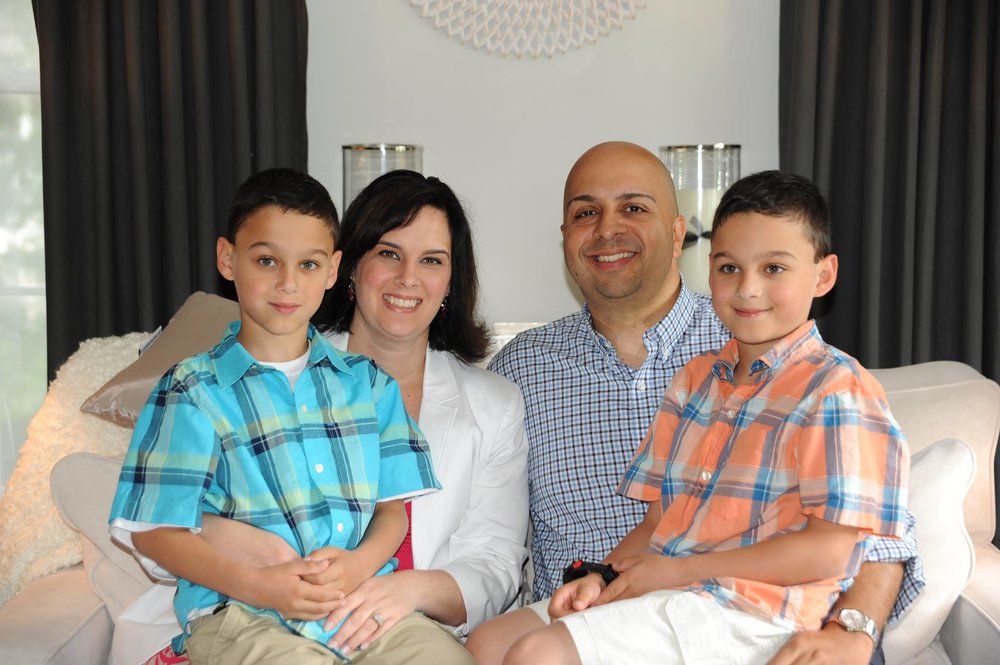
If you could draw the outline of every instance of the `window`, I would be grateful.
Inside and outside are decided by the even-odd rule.
[[[26,435],[27,424],[40,405],[47,388],[44,259],[42,201],[42,175],[38,47],[30,0],[0,0],[0,202],[0,258],[3,268],[0,272],[0,493],[5,485]]]

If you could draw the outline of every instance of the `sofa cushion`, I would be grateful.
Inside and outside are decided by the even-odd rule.
[[[58,572],[33,582],[0,610],[0,659],[4,663],[23,665],[78,665],[82,663],[105,663],[111,644],[113,625],[100,599],[91,592],[83,570],[78,567]]]
[[[51,489],[54,502],[64,520],[81,534],[84,566],[92,589],[104,602],[112,619],[116,622],[123,609],[153,584],[130,553],[124,550],[111,539],[108,526],[108,518],[116,487],[123,456],[108,457],[87,453],[75,453],[63,458],[53,468],[51,476]]]
[[[917,521],[918,549],[923,562],[927,585],[901,620],[887,629],[883,646],[888,664],[904,663],[929,646],[941,628],[960,593],[971,578],[974,564],[973,546],[963,520],[963,502],[976,472],[976,461],[970,446],[958,440],[941,440],[914,454],[911,459],[909,506]]]
[[[949,655],[956,664],[997,663],[1000,652],[1000,551],[991,545],[976,547],[976,566],[972,579],[956,602],[939,636]]]
[[[907,436],[911,452],[916,453],[940,439],[953,438],[969,444],[979,462],[973,483],[965,502],[965,523],[974,544],[978,546],[990,543],[994,537],[996,525],[994,460],[1000,428],[1000,386],[966,364],[950,361],[936,361],[894,368],[871,370],[873,374],[884,387],[894,416]]]
[[[195,292],[189,297],[163,330],[136,360],[119,372],[85,400],[80,409],[125,427],[132,427],[156,383],[169,368],[184,358],[207,350],[217,343],[230,322],[239,318],[239,307],[235,301],[202,292]]]
[[[916,655],[912,660],[908,661],[906,665],[952,665],[952,662],[939,639],[935,639],[931,644]]]

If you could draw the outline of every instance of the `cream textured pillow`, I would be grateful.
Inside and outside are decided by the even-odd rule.
[[[976,468],[975,454],[966,443],[951,438],[934,443],[912,456],[910,477],[909,506],[917,521],[918,548],[923,564],[927,585],[901,620],[888,628],[883,645],[888,665],[906,663],[931,643],[940,630],[958,596],[971,577],[974,566],[974,553],[972,543],[964,523],[963,502],[970,488]]]
[[[190,296],[151,345],[131,364],[117,374],[86,400],[80,409],[125,427],[132,427],[156,383],[169,368],[184,358],[206,351],[218,342],[229,323],[239,318],[238,302],[199,291]]]
[[[28,427],[28,438],[24,443],[0,504],[0,605],[33,580],[81,561],[81,538],[62,521],[52,500],[48,478],[53,466],[61,458],[73,452],[86,451],[108,455],[123,454],[127,448],[131,431],[81,411],[79,407],[83,400],[135,357],[139,346],[149,333],[137,332],[125,336],[100,338],[85,341],[58,371],[55,380],[51,383],[41,406]]]
[[[92,589],[105,603],[111,617],[116,623],[119,615],[127,605],[152,585],[152,581],[148,578],[132,555],[112,541],[107,523],[118,480],[123,456],[108,457],[89,453],[74,453],[63,458],[54,465],[50,478],[53,500],[60,514],[69,525],[81,533],[83,552],[83,563]]]

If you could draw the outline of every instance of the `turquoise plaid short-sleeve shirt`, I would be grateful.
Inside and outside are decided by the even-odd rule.
[[[235,338],[240,322],[233,322],[218,345],[171,368],[158,383],[138,419],[122,469],[110,517],[112,532],[120,536],[132,523],[199,528],[203,511],[242,521],[279,535],[303,556],[324,545],[352,549],[358,545],[379,501],[415,496],[439,489],[426,441],[406,412],[397,383],[366,357],[337,351],[310,326],[308,362],[292,391],[283,372],[258,363]],[[181,625],[227,599],[219,593],[180,579],[174,605]],[[322,622],[288,622],[293,630],[322,641]]]

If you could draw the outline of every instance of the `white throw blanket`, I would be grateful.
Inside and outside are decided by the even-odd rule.
[[[62,520],[52,500],[49,483],[50,470],[57,461],[70,453],[86,451],[104,455],[123,454],[127,448],[132,431],[78,410],[83,401],[121,370],[136,360],[139,346],[149,333],[136,332],[117,337],[98,338],[85,341],[58,371],[38,412],[29,424],[28,435],[0,502],[0,607],[31,581],[82,561],[82,554],[78,536]]]

